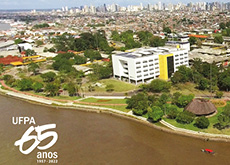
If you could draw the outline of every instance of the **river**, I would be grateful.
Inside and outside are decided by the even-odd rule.
[[[6,23],[0,23],[0,31],[3,30],[9,30],[11,28],[10,24]]]
[[[176,135],[164,132],[134,121],[107,114],[93,113],[67,109],[55,108],[33,104],[17,99],[4,96],[0,96],[0,164],[18,165],[37,164],[37,156],[38,148],[28,155],[24,155],[20,152],[18,147],[14,146],[14,142],[19,139],[31,125],[12,125],[12,117],[27,116],[35,118],[36,125],[41,125],[55,123],[57,127],[53,131],[57,131],[59,138],[55,145],[46,151],[58,153],[58,164],[103,164],[118,165],[129,164],[134,165],[139,164],[172,165],[176,164],[180,165],[218,164],[224,165],[230,164],[230,143],[205,141],[199,139]],[[210,148],[217,152],[214,156],[200,151],[201,148]]]

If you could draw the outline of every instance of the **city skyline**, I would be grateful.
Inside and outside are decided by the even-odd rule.
[[[108,0],[96,0],[92,2],[91,0],[86,0],[83,2],[79,0],[39,0],[31,2],[31,0],[26,0],[22,1],[16,0],[0,0],[1,6],[0,5],[0,10],[15,9],[55,9],[60,8],[64,6],[73,7],[77,7],[86,5],[91,6],[89,5],[99,6],[105,4],[117,4],[121,6],[136,5],[140,5],[141,2],[144,5],[151,4],[155,4],[159,2],[166,3],[171,3],[175,4],[178,3],[182,3],[186,4],[190,2],[194,3],[199,2],[216,2],[212,0],[205,0],[201,1],[197,0],[193,1],[179,0],[169,1],[171,0],[160,0],[162,1],[154,0],[134,0],[131,2],[127,0],[115,0],[112,2]],[[225,2],[223,3],[229,2],[226,0],[218,1],[219,2]]]

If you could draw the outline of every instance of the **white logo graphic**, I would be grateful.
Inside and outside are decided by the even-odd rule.
[[[40,150],[45,150],[53,146],[56,142],[58,138],[58,134],[56,132],[52,131],[48,131],[42,134],[42,130],[43,131],[50,129],[56,128],[56,124],[48,124],[46,125],[34,127],[34,126],[29,127],[29,128],[23,135],[21,139],[16,141],[14,144],[15,146],[19,146],[19,148],[20,152],[27,155],[28,154],[32,152],[36,147]],[[49,137],[53,137],[53,139],[47,145],[43,146],[37,146],[45,139]],[[23,150],[23,144],[28,141],[31,141],[29,140],[34,140],[34,144],[33,142],[32,146],[25,150]],[[37,132],[37,136],[33,135],[29,135],[35,130]]]

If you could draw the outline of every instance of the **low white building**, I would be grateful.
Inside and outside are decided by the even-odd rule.
[[[159,77],[161,79],[168,80],[171,76],[177,70],[179,66],[184,65],[189,66],[188,57],[188,50],[186,49],[169,47],[161,47],[144,49],[142,48],[138,49],[134,52],[129,52],[112,55],[113,70],[114,78],[117,78],[121,80],[125,80],[129,82],[137,84],[138,83],[142,83],[147,82]]]
[[[32,50],[32,45],[28,43],[20,43],[22,44],[18,44],[18,46],[19,52],[20,52],[30,49]]]

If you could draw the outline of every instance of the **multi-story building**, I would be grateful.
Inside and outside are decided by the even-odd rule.
[[[148,82],[154,79],[159,78],[164,80],[168,80],[175,71],[177,71],[179,66],[184,65],[189,66],[188,57],[188,50],[185,49],[169,47],[165,46],[166,47],[149,48],[147,49],[141,48],[133,52],[127,52],[119,54],[113,55],[112,54],[113,70],[114,78],[118,78],[118,79],[127,81],[131,83],[135,83],[135,84]]]

